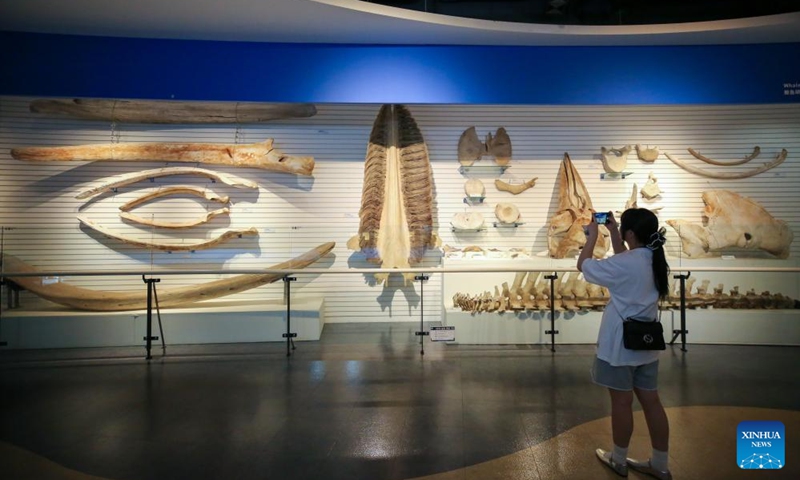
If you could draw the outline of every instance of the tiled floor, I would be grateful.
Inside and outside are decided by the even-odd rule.
[[[168,347],[167,356],[144,362],[142,349],[95,349],[0,353],[0,479],[5,465],[13,474],[39,478],[175,479],[351,479],[399,480],[428,475],[434,479],[613,478],[593,457],[594,447],[611,447],[607,391],[591,384],[587,372],[594,354],[591,346],[559,346],[554,354],[545,346],[480,346],[427,344],[425,357],[420,356],[415,324],[328,324],[320,342],[298,343],[294,357],[286,359],[284,344],[265,344]],[[756,478],[735,467],[735,428],[739,421],[760,418],[783,420],[787,429],[787,468],[757,478],[800,478],[800,348],[690,345],[688,353],[669,349],[662,355],[660,388],[673,428],[671,455],[676,478]],[[645,426],[639,413],[632,451],[646,456],[648,448]]]

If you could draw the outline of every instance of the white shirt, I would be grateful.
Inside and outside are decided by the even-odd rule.
[[[652,252],[647,248],[634,248],[601,260],[588,259],[581,265],[586,281],[609,288],[610,300],[604,311],[598,336],[597,349],[597,357],[614,366],[635,366],[648,364],[658,359],[659,351],[637,351],[625,349],[622,341],[623,321],[627,318],[653,319],[658,315],[658,291],[656,287],[652,270]]]

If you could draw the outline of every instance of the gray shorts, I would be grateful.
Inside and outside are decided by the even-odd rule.
[[[592,379],[595,384],[616,390],[627,391],[632,391],[634,388],[653,391],[657,390],[658,368],[659,363],[658,360],[641,366],[613,366],[605,361],[596,357],[591,370]]]

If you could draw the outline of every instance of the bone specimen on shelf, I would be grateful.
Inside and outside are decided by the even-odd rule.
[[[570,159],[568,153],[565,153],[559,171],[559,201],[556,213],[550,218],[548,233],[548,254],[554,258],[565,258],[571,254],[578,252],[586,242],[586,236],[583,230],[584,226],[590,223],[593,208],[590,196],[581,178]],[[610,244],[608,229],[604,226],[599,226],[600,234],[593,253],[593,257],[602,258],[608,250]]]
[[[510,306],[512,310],[521,310],[525,308],[522,303],[524,295],[521,290],[522,284],[527,272],[517,272],[509,292],[510,292]]]
[[[659,196],[663,192],[660,188],[657,183],[658,179],[651,171],[648,176],[648,180],[645,185],[641,190],[642,197],[648,200],[652,200]]]
[[[760,147],[755,145],[753,152],[749,155],[745,156],[742,160],[740,160],[725,162],[714,160],[704,156],[692,148],[688,148],[689,153],[699,160],[703,161],[712,165],[723,166],[732,166],[741,165],[746,163],[752,160],[757,157],[760,153]]]
[[[498,220],[502,223],[507,224],[511,224],[516,222],[520,220],[520,214],[519,210],[515,204],[509,203],[498,203],[495,208],[495,215]]]
[[[734,247],[750,250],[762,250],[780,258],[788,258],[793,237],[793,233],[786,222],[775,218],[763,207],[755,201],[731,191],[723,190],[714,190],[701,193],[705,205],[703,216],[705,220],[703,225],[680,220],[668,220],[667,223],[677,231],[682,243],[682,253],[689,257],[705,256],[712,252],[719,251]]]
[[[453,217],[450,224],[455,228],[461,230],[476,230],[481,228],[484,223],[484,218],[482,214],[478,212],[457,212]]]
[[[788,155],[788,151],[784,148],[776,157],[773,161],[765,164],[760,167],[743,172],[721,172],[719,173],[713,172],[689,165],[669,153],[665,152],[665,156],[678,166],[683,169],[692,173],[709,178],[728,180],[748,178],[765,172],[776,167],[784,162]]]
[[[433,230],[433,197],[431,168],[426,144],[415,121],[405,106],[387,104],[382,106],[371,131],[366,157],[358,234],[346,242],[349,249],[362,252],[369,262],[380,264],[383,269],[406,268],[421,261],[427,248],[438,246],[438,237]],[[375,274],[376,283],[382,284],[388,278],[388,274]],[[413,281],[414,273],[402,274],[406,284]]]
[[[143,289],[126,292],[102,291],[79,287],[60,282],[49,284],[43,283],[39,277],[10,277],[10,279],[27,290],[49,301],[81,310],[96,311],[118,311],[147,309],[147,292]],[[159,287],[159,306],[163,308],[182,306],[238,293],[270,283],[285,277],[286,273],[257,273],[239,275],[194,285],[170,288]],[[293,259],[271,266],[267,270],[299,270],[317,261],[334,248],[334,241],[320,245]],[[11,255],[6,254],[2,256],[5,274],[20,273],[37,273],[36,268]]]
[[[482,247],[474,245],[471,245],[464,248],[462,252],[466,253],[472,252],[484,254],[486,252],[485,251]]]
[[[164,221],[154,218],[147,218],[128,212],[120,212],[120,217],[125,220],[133,223],[160,228],[175,229],[185,229],[190,228],[204,224],[210,221],[214,218],[221,215],[228,215],[231,210],[227,207],[214,210],[208,212],[203,216],[195,219],[179,222]]]
[[[258,184],[254,182],[237,177],[233,175],[219,173],[210,170],[192,167],[168,167],[156,169],[147,170],[116,176],[100,185],[87,190],[74,197],[81,200],[93,197],[106,192],[125,186],[133,184],[145,179],[161,178],[166,176],[185,175],[200,176],[215,180],[230,186],[237,188],[243,188],[258,189]]]
[[[258,230],[254,227],[243,229],[231,229],[226,231],[214,238],[206,240],[176,243],[167,243],[144,240],[129,237],[115,232],[83,216],[77,216],[78,220],[84,225],[102,234],[107,237],[114,239],[126,244],[141,248],[175,252],[176,251],[193,251],[211,248],[235,238],[258,235]]]
[[[538,177],[534,178],[521,184],[510,184],[498,179],[495,180],[495,185],[498,190],[511,193],[515,195],[519,194],[525,191],[534,186],[536,181]]]
[[[469,179],[465,184],[464,188],[465,192],[468,197],[483,197],[485,194],[485,187],[483,183],[480,179]]]
[[[315,163],[313,157],[300,157],[288,155],[273,147],[273,138],[263,142],[248,144],[169,143],[156,143],[124,144],[120,143],[57,147],[28,147],[11,149],[11,154],[14,159],[39,162],[60,161],[175,162],[254,168],[278,172],[311,176]]]
[[[634,183],[632,187],[632,190],[631,195],[625,204],[625,210],[632,208],[638,208],[637,201],[637,188],[638,188],[636,183]]]
[[[602,147],[601,148],[601,159],[604,170],[608,173],[622,173],[627,165],[627,158],[632,148],[629,144],[619,149]]]
[[[638,158],[643,161],[651,163],[655,161],[658,157],[660,153],[658,146],[650,148],[651,147],[642,148],[640,144],[636,144],[635,148],[636,148]]]
[[[169,186],[159,188],[126,203],[119,207],[119,211],[128,212],[145,203],[155,199],[169,196],[173,196],[185,194],[196,196],[209,201],[225,204],[229,202],[229,197],[224,195],[218,195],[212,191],[205,188],[185,185]]]
[[[169,124],[175,123],[184,124],[254,123],[280,119],[310,117],[318,113],[314,104],[302,103],[279,103],[209,102],[128,100],[82,99],[40,99],[30,102],[30,112],[90,120],[99,120],[115,122],[140,123]]]
[[[506,131],[503,127],[499,128],[494,137],[488,132],[485,143],[480,140],[477,134],[475,127],[473,126],[464,131],[460,137],[458,147],[458,160],[464,166],[471,166],[477,161],[486,156],[492,156],[497,164],[503,166],[508,164],[512,156],[511,140]]]

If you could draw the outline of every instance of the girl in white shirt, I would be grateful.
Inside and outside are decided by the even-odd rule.
[[[628,467],[663,480],[672,478],[668,468],[668,450],[669,424],[657,391],[658,351],[637,351],[624,349],[622,337],[622,322],[627,318],[656,319],[659,299],[667,296],[669,291],[668,280],[669,269],[663,249],[665,229],[659,229],[657,217],[650,210],[642,209],[627,209],[622,215],[620,227],[610,211],[607,225],[615,255],[606,259],[598,260],[591,258],[598,236],[598,224],[593,220],[588,226],[587,240],[578,259],[577,266],[588,282],[607,287],[610,293],[610,300],[604,311],[598,337],[597,354],[592,370],[592,381],[609,389],[612,406],[612,430],[614,449],[610,452],[598,448],[596,453],[600,461],[622,476],[627,476]],[[641,403],[650,434],[653,451],[650,461],[642,462],[626,457],[633,428],[632,405],[634,394]]]

